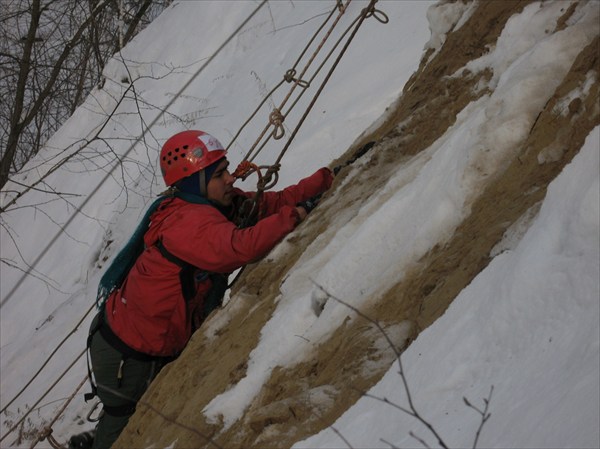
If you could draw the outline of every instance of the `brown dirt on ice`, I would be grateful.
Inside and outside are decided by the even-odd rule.
[[[467,73],[459,78],[444,78],[486,51],[486,46],[494,43],[508,18],[522,9],[528,1],[492,1],[482,3],[463,27],[449,36],[441,51],[426,63],[429,53],[409,82],[388,121],[372,134],[363,136],[341,159],[348,158],[357,147],[370,140],[379,141],[370,161],[354,182],[332,189],[335,199],[328,208],[318,208],[295,234],[284,255],[249,266],[240,281],[227,311],[231,319],[212,336],[197,332],[180,358],[165,368],[151,387],[115,447],[123,448],[164,447],[176,440],[175,448],[225,447],[230,448],[284,448],[329,426],[387,371],[394,359],[394,352],[382,350],[382,337],[367,320],[359,319],[349,310],[347,320],[305,360],[292,367],[277,367],[241,419],[224,432],[221,423],[207,423],[201,410],[214,398],[244,377],[250,352],[257,346],[261,330],[274,311],[281,282],[306,247],[319,235],[332,238],[331,222],[385,184],[390,174],[409,157],[427,148],[455,122],[457,114],[478,96],[473,89],[480,79]],[[387,327],[406,322],[409,330],[393,342],[401,349],[443,313],[452,301],[490,261],[490,251],[500,240],[508,227],[544,198],[548,184],[577,153],[591,129],[599,124],[599,82],[595,82],[586,99],[573,100],[564,114],[557,110],[558,101],[582,83],[589,71],[600,73],[598,57],[598,37],[582,51],[567,76],[540,113],[530,133],[504,171],[493,176],[472,203],[471,212],[447,241],[440,243],[364,312]],[[346,175],[342,174],[335,182],[339,186]]]

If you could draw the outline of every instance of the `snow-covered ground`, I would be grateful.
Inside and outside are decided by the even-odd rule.
[[[3,410],[91,307],[101,273],[98,261],[113,256],[132,231],[149,201],[163,188],[156,161],[161,142],[181,129],[203,129],[227,144],[263,97],[294,63],[310,36],[336,3],[282,1],[266,3],[220,51],[220,46],[261,3],[243,2],[175,2],[108,65],[104,87],[95,91],[16,179],[30,184],[60,158],[97,133],[108,113],[117,107],[113,118],[90,146],[102,152],[97,156],[84,149],[37,187],[63,192],[63,197],[30,190],[2,215],[1,316],[0,338],[1,404]],[[599,447],[600,255],[599,128],[593,130],[581,151],[551,185],[541,208],[508,232],[493,261],[459,296],[444,315],[413,342],[402,358],[417,409],[437,428],[448,444],[457,447],[471,446],[480,417],[462,402],[463,395],[480,407],[492,388],[491,416],[479,440],[480,447]],[[466,205],[485,179],[481,176],[500,165],[523,137],[581,49],[599,32],[599,2],[581,3],[564,31],[549,33],[564,10],[565,1],[534,3],[509,21],[496,47],[466,67],[474,73],[490,66],[495,72],[487,87],[494,92],[469,105],[439,141],[404,165],[350,220],[340,219],[339,226],[314,241],[286,278],[278,306],[248,364],[247,377],[206,407],[208,417],[222,414],[227,425],[239,417],[275,365],[288,365],[305,351],[298,334],[317,342],[334,329],[348,310],[330,300],[318,318],[311,305],[321,297],[313,281],[356,306],[398,281],[403,269],[452,231],[467,212]],[[427,47],[439,49],[448,30],[463,25],[474,5],[451,4],[431,8],[433,1],[380,1],[377,6],[390,17],[388,25],[368,18],[284,158],[278,188],[290,184],[341,155],[396,99]],[[416,421],[376,399],[363,398],[334,425],[353,447],[389,447],[381,439],[400,447],[419,445],[410,432],[437,444]],[[1,447],[11,447],[18,434],[4,435],[82,351],[89,317],[63,345],[34,382],[2,413]],[[48,421],[87,373],[82,357],[30,416],[25,431]],[[81,429],[78,418],[91,408],[82,401],[83,388],[53,430],[60,440]],[[231,145],[229,157],[235,167],[265,125],[264,113]],[[405,405],[396,364],[370,393]],[[296,447],[345,447],[338,435],[328,428]],[[320,76],[286,120],[288,137],[319,83]],[[337,30],[346,28],[366,3],[353,0]],[[258,160],[262,163],[272,163],[283,143],[269,143]],[[2,195],[2,205],[8,204],[18,186],[8,185]],[[113,170],[113,152],[127,157],[122,168]],[[589,85],[577,88],[570,97],[584,95]],[[136,80],[132,91],[125,79]],[[116,106],[124,91],[128,99]],[[590,84],[599,76],[591,72]]]

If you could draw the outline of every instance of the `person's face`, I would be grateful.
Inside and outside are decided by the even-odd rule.
[[[233,184],[235,179],[228,171],[229,162],[224,158],[219,164],[214,172],[207,185],[207,198],[212,201],[222,206],[227,206],[231,205],[233,197]]]

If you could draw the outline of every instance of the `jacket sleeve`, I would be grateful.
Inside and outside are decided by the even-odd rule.
[[[260,206],[263,216],[267,217],[277,212],[284,206],[294,206],[298,203],[313,197],[325,191],[330,188],[334,178],[332,171],[325,167],[320,169],[312,175],[301,180],[298,184],[290,186],[278,192],[264,192]]]
[[[295,207],[289,206],[283,206],[277,213],[259,221],[256,225],[248,228],[239,229],[216,209],[210,206],[195,206],[193,210],[188,210],[188,213],[179,215],[162,235],[163,244],[171,253],[201,269],[212,272],[221,273],[228,273],[263,256],[267,253],[297,225],[299,217]]]

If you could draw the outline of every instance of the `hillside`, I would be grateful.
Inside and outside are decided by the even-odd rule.
[[[350,160],[365,143],[376,142],[369,152],[341,171],[319,205],[299,227],[262,260],[248,266],[237,279],[222,308],[214,312],[193,337],[181,356],[161,370],[114,448],[209,448],[470,447],[477,436],[479,447],[597,447],[600,443],[600,216],[600,1],[507,0],[480,2],[379,1],[375,15],[366,19],[297,135],[293,130],[325,75],[319,74],[284,124],[286,140],[268,143],[258,161],[271,164],[290,135],[295,137],[283,161],[276,190],[293,183],[325,164],[331,168]],[[296,59],[325,16],[338,13],[336,2],[175,2],[104,69],[106,83],[97,90],[2,193],[1,378],[2,426],[1,447],[29,447],[50,424],[58,441],[92,426],[84,418],[93,405],[82,402],[87,386],[77,389],[87,372],[82,352],[96,288],[103,269],[128,238],[148,203],[164,188],[156,163],[162,141],[182,128],[206,130],[228,143],[232,167],[241,161],[268,119],[265,111],[235,140],[236,131]],[[327,52],[368,3],[352,0],[324,48]],[[463,401],[463,397],[482,409],[487,398],[492,416],[478,433],[481,417]],[[406,412],[412,402],[438,435]],[[48,356],[50,360],[30,386],[25,384]],[[284,97],[280,92],[265,102],[269,111]],[[61,380],[48,396],[45,391],[60,376]],[[256,180],[247,180],[241,186],[253,190]],[[51,447],[46,439],[35,447]]]
[[[287,447],[333,424],[338,417],[349,408],[389,370],[396,357],[376,327],[347,309],[344,317],[322,340],[310,343],[298,359],[285,366],[274,366],[249,405],[234,423],[210,422],[198,412],[210,407],[211,401],[245,378],[252,352],[260,342],[261,332],[278,311],[290,271],[304,259],[328,246],[334,236],[364,213],[359,206],[368,202],[371,216],[387,205],[390,178],[432,156],[423,154],[437,142],[441,152],[447,131],[469,120],[475,112],[466,109],[480,100],[494,125],[487,126],[467,170],[470,191],[461,206],[465,212],[451,229],[446,229],[432,248],[396,269],[393,282],[382,283],[363,304],[361,312],[380,322],[401,350],[444,313],[449,304],[490,262],[493,250],[508,229],[541,203],[549,184],[577,154],[591,130],[600,123],[598,106],[599,88],[597,77],[585,95],[566,102],[572,91],[585,85],[591,73],[598,73],[598,36],[587,35],[580,48],[572,49],[571,66],[556,67],[552,85],[544,74],[528,74],[547,91],[544,97],[503,98],[520,92],[502,91],[497,82],[506,72],[466,69],[496,45],[509,20],[532,2],[486,2],[473,9],[462,27],[449,35],[438,52],[428,51],[382,125],[363,134],[346,153],[347,158],[364,143],[373,140],[377,142],[367,163],[339,178],[328,198],[277,253],[247,270],[234,289],[229,306],[209,323],[204,332],[198,332],[183,355],[163,371],[144,399],[174,421],[192,427],[222,447]],[[142,407],[117,445],[121,447],[167,446],[177,440],[175,447],[214,447],[210,442]],[[553,33],[563,32],[577,8],[565,8]],[[497,132],[516,133],[504,148],[494,147]],[[403,232],[390,223],[388,231]],[[510,130],[498,131],[500,126],[509,126]],[[338,275],[353,276],[342,269]],[[380,249],[374,240],[375,252]]]

